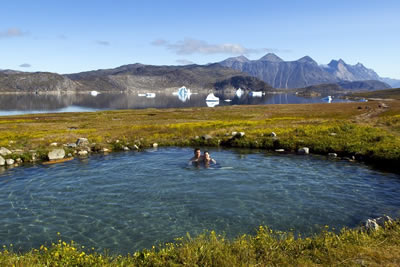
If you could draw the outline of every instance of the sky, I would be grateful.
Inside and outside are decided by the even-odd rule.
[[[296,0],[273,1],[265,0],[230,1],[219,0],[158,0],[138,1],[118,0],[107,1],[99,0],[60,0],[56,1],[38,0],[3,0],[0,6],[0,69],[10,69],[24,71],[41,71],[56,72],[61,74],[117,67],[123,65],[137,63],[156,65],[204,64],[221,61],[229,57],[244,55],[253,61],[268,53],[274,53],[286,61],[296,60],[307,55],[311,57],[320,64],[327,64],[333,59],[342,59],[347,63],[353,65],[359,62],[376,71],[381,77],[400,78],[400,0],[338,0],[332,1]]]

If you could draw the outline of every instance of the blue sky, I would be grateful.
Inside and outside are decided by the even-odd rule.
[[[2,1],[0,12],[0,69],[10,69],[26,71],[46,71],[62,73],[70,73],[105,68],[111,68],[126,64],[138,63],[160,65],[176,65],[190,63],[203,64],[220,61],[229,57],[244,54],[250,59],[257,59],[271,51],[285,60],[296,60],[306,55],[310,56],[320,64],[327,64],[332,59],[342,58],[348,64],[363,63],[366,67],[374,69],[380,76],[400,79],[400,1],[343,0],[329,1],[266,1],[229,1],[221,0],[181,1],[177,0],[155,1],[125,1],[121,0],[105,1],[84,0],[54,1],[14,1]]]

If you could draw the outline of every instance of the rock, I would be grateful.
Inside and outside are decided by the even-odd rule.
[[[274,132],[271,132],[270,136],[272,137],[276,137],[278,135]]]
[[[22,163],[22,159],[21,158],[17,158],[16,161],[16,163]]]
[[[329,136],[336,136],[338,134],[333,132],[329,134],[331,135]]]
[[[153,148],[157,148],[158,146],[158,144],[157,143],[153,143],[152,147],[153,145]]]
[[[103,148],[102,150],[104,153],[108,153],[110,150],[107,148]]]
[[[67,153],[69,154],[66,156],[71,157],[72,157],[72,154],[71,153]]]
[[[134,147],[134,149],[139,150],[139,148],[136,144],[132,147]]]
[[[5,164],[5,160],[1,155],[0,157],[0,166],[4,166]]]
[[[240,132],[237,134],[240,138],[241,137],[245,136],[245,132]]]
[[[275,152],[280,152],[281,153],[286,151],[283,149],[275,149]]]
[[[236,130],[235,132],[234,130],[231,134],[232,136],[236,136],[237,134]]]
[[[89,146],[89,142],[87,138],[80,138],[76,141],[76,145],[80,147],[85,146]]]
[[[125,151],[129,151],[130,149],[126,146],[122,149]],[[154,147],[154,144],[153,145]]]
[[[393,219],[391,217],[387,216],[382,216],[384,217],[379,217],[375,219],[367,219],[367,220],[364,225],[366,229],[371,231],[372,230],[377,230],[381,227],[385,227],[385,224],[394,222],[393,221]]]
[[[82,157],[86,157],[88,155],[88,151],[84,150],[82,150],[78,152],[78,155]]]
[[[61,149],[54,149],[48,153],[48,156],[49,160],[53,160],[60,159],[64,158],[65,154],[65,153],[64,149],[60,148]]]
[[[54,142],[49,145],[51,146],[55,146],[59,145],[55,142]]]
[[[389,106],[384,103],[381,103],[377,106],[380,108],[388,108]]]
[[[6,148],[2,147],[0,149],[0,154],[1,156],[5,156],[11,154],[12,152]]]
[[[212,136],[208,135],[203,135],[202,138],[203,140],[207,140],[212,139]]]
[[[12,159],[6,159],[6,164],[9,165],[13,165],[15,161]]]
[[[75,143],[70,143],[66,144],[67,147],[72,148],[76,148],[77,146],[77,144]]]
[[[298,154],[304,155],[305,154],[309,154],[309,148],[308,147],[305,147],[298,149]]]
[[[335,153],[328,153],[328,157],[333,158],[337,158],[337,154]]]

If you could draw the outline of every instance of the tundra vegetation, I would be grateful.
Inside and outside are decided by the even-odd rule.
[[[155,109],[105,111],[82,113],[34,114],[0,117],[0,145],[14,152],[4,158],[20,158],[25,162],[32,161],[32,152],[44,160],[53,143],[65,148],[66,152],[74,154],[77,148],[66,148],[63,144],[73,143],[82,136],[89,140],[92,151],[134,149],[144,149],[156,143],[160,146],[213,146],[263,148],[268,150],[283,149],[289,152],[296,152],[299,148],[308,147],[311,153],[324,154],[335,153],[341,158],[361,160],[369,164],[397,172],[400,161],[400,100],[385,100],[360,103],[305,104],[299,105],[232,106],[211,108]],[[177,264],[225,266],[238,265],[318,265],[322,264],[365,265],[400,265],[400,222],[396,222],[385,229],[369,232],[353,229],[344,229],[338,234],[328,230],[312,237],[302,238],[289,233],[279,233],[261,226],[255,236],[242,236],[230,241],[212,231],[194,238],[188,236],[173,243],[156,245],[151,249],[146,249],[130,255],[116,256],[85,249],[73,243],[60,242],[22,253],[13,250],[10,246],[4,247],[0,255],[0,263],[6,266],[45,265],[49,266],[64,265],[173,265]],[[244,136],[231,134],[234,132],[245,132]]]

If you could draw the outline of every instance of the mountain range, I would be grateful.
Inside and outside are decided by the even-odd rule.
[[[245,90],[270,91],[274,88],[282,89],[305,88],[309,91],[332,89],[345,91],[385,89],[390,88],[388,83],[395,87],[400,87],[400,80],[379,77],[377,73],[361,64],[351,65],[347,64],[342,60],[332,60],[328,65],[320,65],[307,55],[295,61],[285,61],[274,54],[270,53],[257,60],[250,60],[243,56],[229,58],[221,62],[204,65],[164,66],[145,65],[140,63],[125,65],[111,69],[104,69],[63,75],[49,72],[23,72],[11,70],[0,70],[0,92],[14,93],[19,92],[78,92],[95,90],[102,92],[166,91],[176,91],[179,87],[184,86],[196,90],[220,90],[241,88]]]
[[[332,60],[328,65],[320,65],[310,57],[306,56],[294,61],[284,61],[273,53],[269,53],[257,60],[250,60],[244,56],[232,57],[218,63],[224,66],[229,67],[236,70],[247,73],[264,81],[273,87],[286,89],[291,88],[304,88],[312,85],[336,83],[345,81],[349,82],[370,80],[374,80],[382,82],[379,89],[391,88],[389,86],[400,86],[400,80],[396,80],[387,78],[381,78],[374,70],[366,68],[363,64],[359,63],[352,65],[346,64],[342,59],[336,60]]]
[[[115,92],[158,91],[175,91],[183,85],[189,88],[197,90],[210,90],[215,89],[220,90],[240,88],[247,90],[260,90],[265,91],[273,89],[270,85],[256,78],[244,73],[216,64],[212,64],[204,66],[198,65],[176,66],[158,66],[138,64],[130,64],[111,69],[107,69],[84,72],[73,74],[61,75],[56,73],[40,72],[35,73],[6,70],[0,71],[0,92],[31,92],[35,93],[44,92],[75,92],[90,91],[94,90],[102,92]]]

